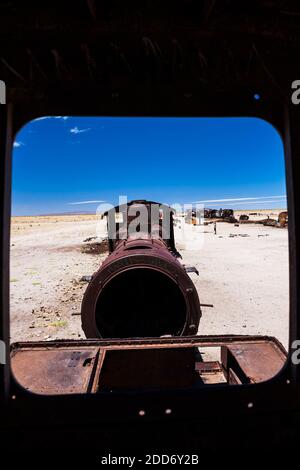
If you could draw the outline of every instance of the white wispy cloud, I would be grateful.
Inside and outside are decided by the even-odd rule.
[[[207,200],[195,201],[195,203],[206,203],[225,202],[246,201],[264,200],[267,199],[267,200],[272,199],[282,199],[288,197],[285,195],[278,195],[274,196],[257,197],[237,198],[227,198],[211,200]]]
[[[14,149],[15,148],[18,148],[25,145],[23,142],[19,141],[15,141],[13,144]]]
[[[251,204],[251,207],[254,203],[255,205],[259,204],[263,204],[278,203],[282,203],[283,201],[279,199],[271,199],[273,200],[268,199],[267,200],[251,201],[250,203],[248,202],[235,202],[234,201],[233,206],[247,205]],[[211,204],[212,207],[219,207],[219,204]]]
[[[53,119],[59,119],[64,121],[70,118],[68,117],[70,116],[43,116],[38,118],[37,118],[33,120],[33,122],[37,121]]]
[[[74,205],[87,204],[98,203],[102,203],[106,201],[103,200],[90,200],[86,201],[73,202],[67,203],[70,205]]]
[[[81,129],[76,126],[70,129],[70,133],[75,134],[77,134],[89,131],[91,129],[89,128],[81,128]]]

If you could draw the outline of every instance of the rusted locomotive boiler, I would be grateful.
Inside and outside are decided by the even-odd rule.
[[[199,299],[195,286],[178,259],[180,256],[175,247],[172,209],[168,206],[149,201],[137,200],[114,208],[106,212],[109,249],[109,254],[98,271],[94,273],[84,295],[81,312],[82,326],[87,338],[115,338],[177,336],[197,334],[201,313]]]

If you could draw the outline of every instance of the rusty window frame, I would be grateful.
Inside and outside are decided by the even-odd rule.
[[[300,382],[299,368],[291,362],[291,351],[289,350],[288,359],[283,369],[274,377],[267,382],[250,386],[242,385],[221,390],[212,385],[198,391],[141,392],[137,394],[121,393],[113,397],[103,396],[66,396],[42,397],[34,395],[21,387],[12,376],[8,357],[6,365],[0,367],[0,395],[13,407],[15,402],[24,403],[23,412],[27,414],[38,406],[46,410],[50,402],[62,412],[62,416],[71,412],[76,407],[77,417],[79,412],[80,418],[88,422],[94,419],[96,405],[98,412],[97,421],[133,420],[140,419],[136,413],[137,409],[149,409],[145,419],[156,417],[164,418],[163,410],[170,407],[175,410],[178,417],[193,417],[232,412],[240,412],[249,413],[248,403],[253,403],[255,411],[282,408],[292,409],[299,400],[295,389]],[[275,100],[271,102],[261,103],[253,99],[252,91],[247,90],[240,96],[233,92],[232,96],[220,97],[209,96],[205,98],[200,115],[199,110],[199,101],[187,106],[178,105],[184,109],[183,113],[176,112],[172,108],[162,113],[160,108],[154,106],[150,113],[145,114],[142,108],[134,116],[181,117],[255,117],[264,119],[275,127],[281,136],[284,145],[289,221],[289,261],[290,283],[290,314],[289,318],[290,334],[289,344],[300,336],[300,323],[297,317],[296,264],[296,241],[295,204],[293,188],[293,171],[292,151],[300,150],[294,126],[296,121],[282,101]],[[12,105],[1,106],[0,116],[1,148],[1,206],[2,225],[1,242],[1,269],[2,273],[1,296],[1,319],[0,333],[7,341],[9,337],[9,284],[8,280],[9,270],[9,236],[11,193],[11,163],[13,138],[19,129],[29,121],[42,115],[38,109],[14,110]],[[63,105],[55,102],[44,109],[43,115],[131,116],[129,109],[102,112],[91,103],[88,112],[85,106],[80,109],[80,103]],[[88,412],[84,416],[83,409]],[[35,419],[40,420],[36,414]]]

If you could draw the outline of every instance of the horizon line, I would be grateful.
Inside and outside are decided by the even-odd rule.
[[[11,218],[16,217],[40,217],[55,216],[59,216],[86,215],[98,215],[97,212],[91,211],[76,211],[72,212],[52,212],[48,213],[30,214],[20,214],[22,215],[11,214]],[[281,210],[287,210],[286,206],[282,207],[268,208],[258,208],[253,207],[245,208],[244,211],[259,210],[265,211],[270,210],[268,211]],[[232,210],[237,211],[241,210],[243,209],[235,208],[231,208]]]

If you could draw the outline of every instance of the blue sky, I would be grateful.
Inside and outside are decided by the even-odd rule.
[[[282,141],[274,128],[263,120],[252,118],[112,118],[66,117],[59,116],[32,121],[22,128],[16,137],[13,154],[12,215],[33,215],[81,211],[95,211],[98,203],[85,201],[105,201],[117,204],[119,195],[127,195],[128,199],[149,199],[170,204],[175,203],[189,203],[197,201],[215,201],[204,203],[208,207],[232,207],[237,209],[286,207],[286,200],[280,196],[286,195],[284,160]],[[223,199],[237,199],[230,201],[218,201]]]

